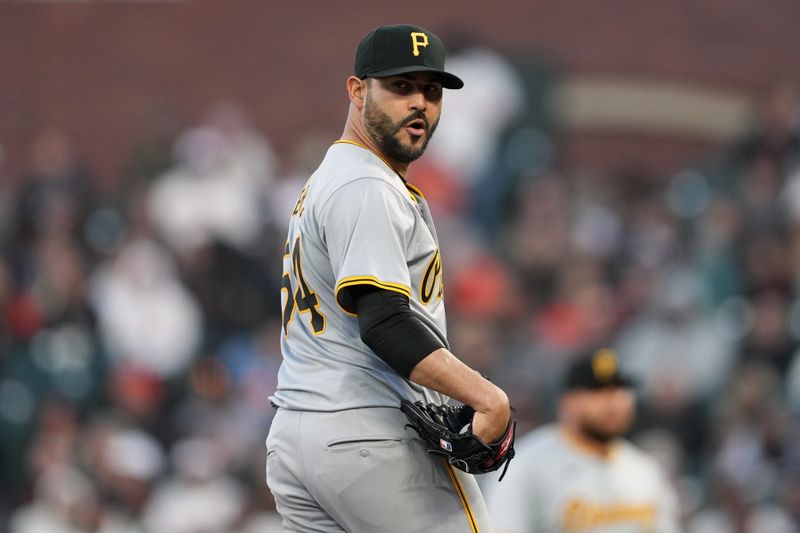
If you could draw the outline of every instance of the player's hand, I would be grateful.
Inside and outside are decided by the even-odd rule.
[[[486,407],[481,409],[477,409],[473,417],[472,428],[473,434],[486,444],[494,443],[505,434],[511,415],[509,402],[507,396],[501,389],[497,388],[497,399]]]
[[[401,409],[409,421],[407,426],[416,431],[424,442],[428,453],[445,457],[448,463],[456,468],[472,474],[483,474],[503,468],[502,480],[509,463],[514,456],[515,421],[509,421],[503,434],[490,443],[484,442],[473,431],[475,410],[467,405],[447,405],[401,400]]]

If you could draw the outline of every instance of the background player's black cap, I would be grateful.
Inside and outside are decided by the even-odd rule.
[[[463,87],[463,81],[456,76],[445,71],[445,49],[443,43],[435,34],[419,26],[401,24],[380,26],[365,36],[358,46],[355,59],[355,75],[362,79],[369,77],[387,77],[407,73],[424,71],[438,74],[444,87],[450,89],[459,89]]]
[[[600,389],[611,386],[630,387],[635,386],[632,378],[622,373],[619,368],[618,361],[615,351],[609,348],[591,349],[577,357],[567,371],[563,386],[564,391],[579,389]]]

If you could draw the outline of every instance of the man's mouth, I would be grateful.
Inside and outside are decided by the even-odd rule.
[[[423,119],[416,119],[411,121],[406,124],[406,130],[412,135],[417,136],[421,136],[427,132],[427,125]]]

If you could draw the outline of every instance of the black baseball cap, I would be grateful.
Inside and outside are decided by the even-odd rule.
[[[620,371],[616,352],[610,348],[603,347],[589,350],[577,357],[567,371],[563,386],[564,391],[580,389],[587,389],[594,390],[612,386],[627,387],[634,387],[634,380]]]
[[[440,39],[430,31],[415,25],[399,24],[380,26],[366,35],[358,45],[355,60],[355,75],[362,79],[369,77],[381,78],[414,72],[435,72],[441,79],[443,87],[450,89],[461,89],[464,84],[460,78],[445,71],[445,48]]]

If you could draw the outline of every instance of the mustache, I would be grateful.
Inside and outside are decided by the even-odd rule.
[[[426,131],[430,130],[430,125],[426,116],[421,112],[417,111],[400,122],[397,128],[398,131],[404,127],[408,124],[416,120],[421,120],[424,122]]]

